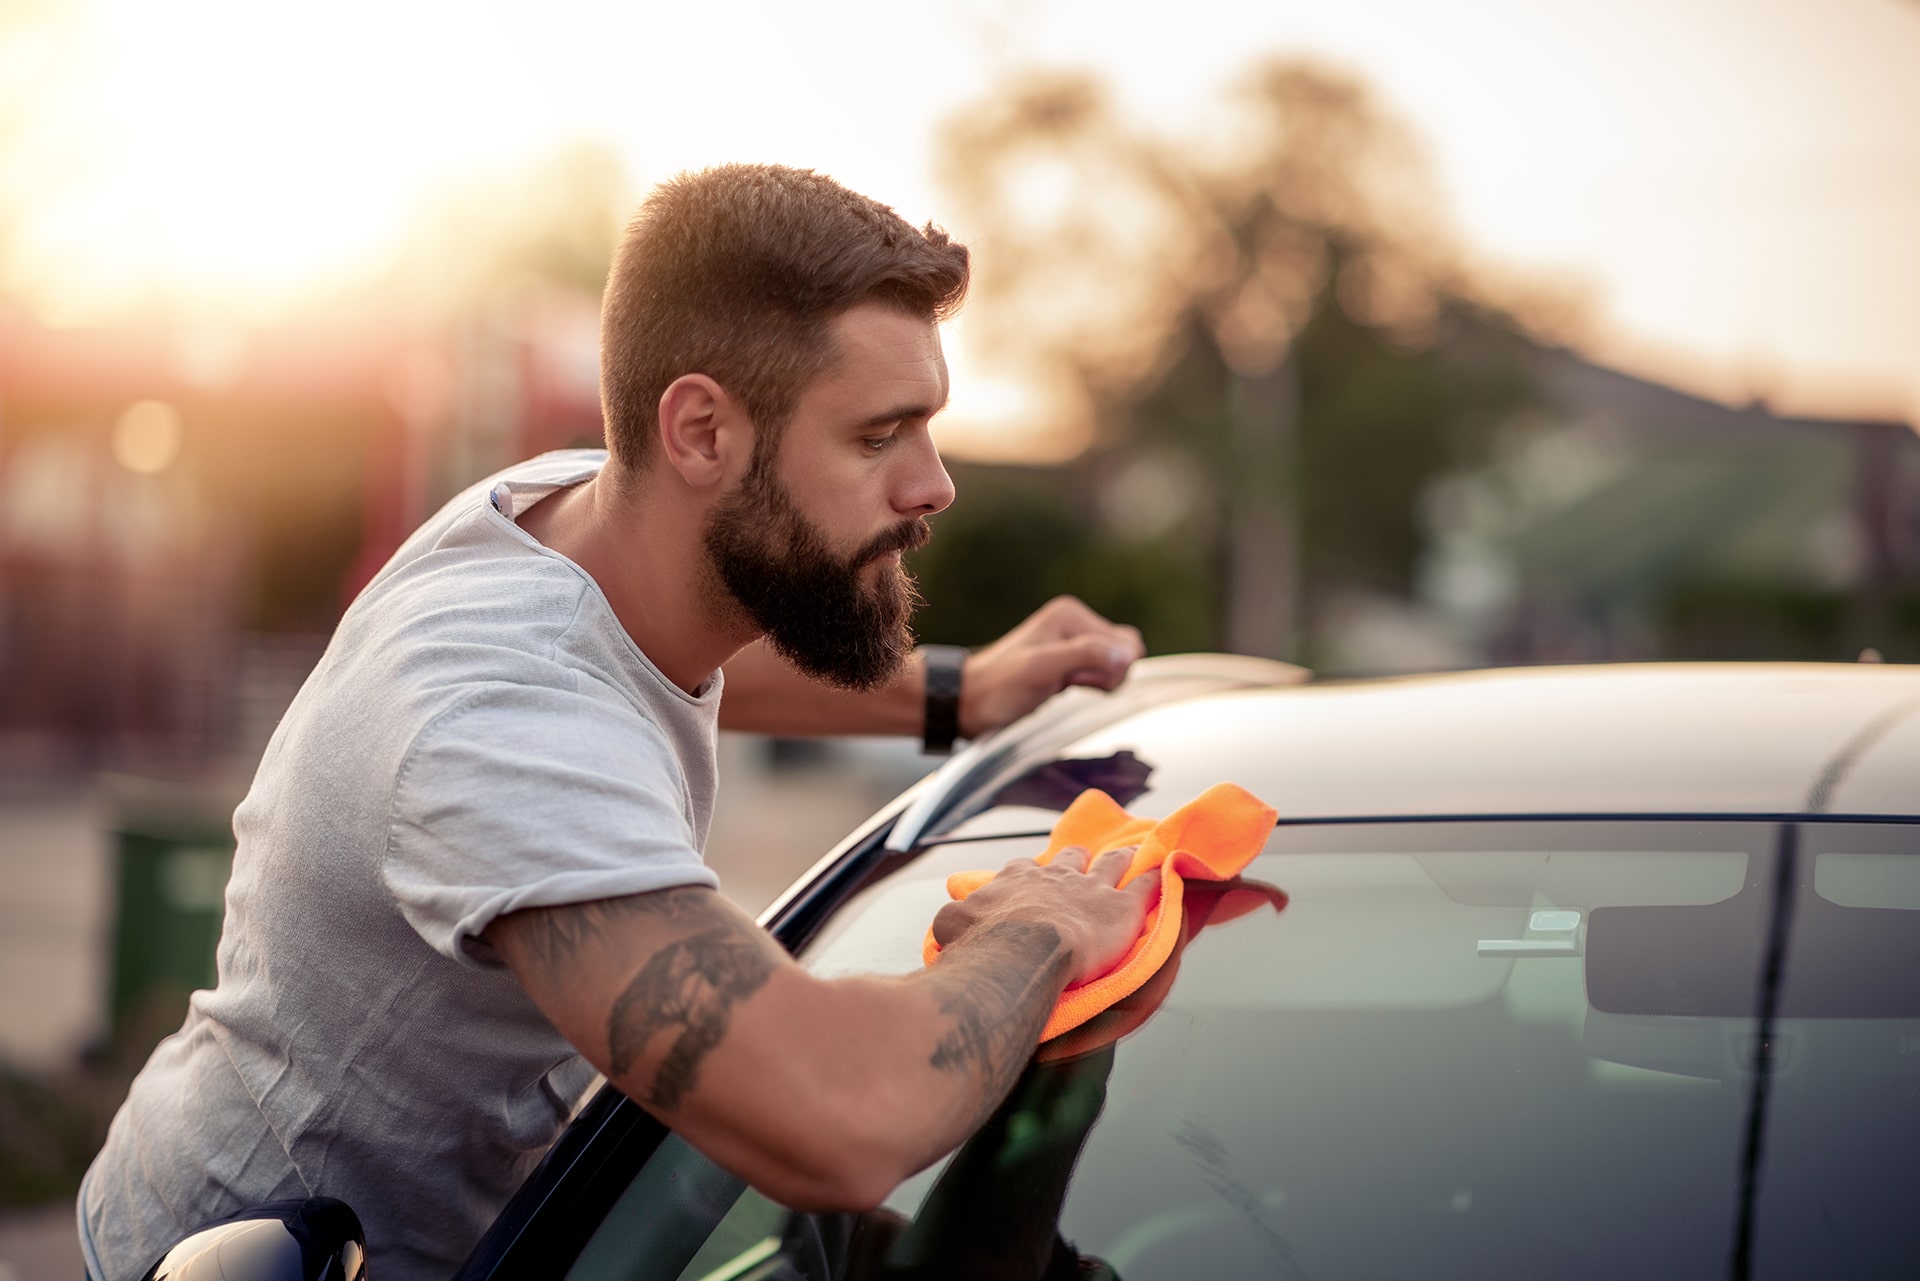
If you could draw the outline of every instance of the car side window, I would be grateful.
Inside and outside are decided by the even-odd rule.
[[[847,1275],[849,1248],[858,1234],[858,1216],[799,1214],[776,1204],[706,1159],[677,1136],[668,1136],[612,1208],[567,1274],[568,1281],[835,1281]]]
[[[667,1136],[594,1233],[567,1275],[569,1281],[657,1281],[682,1275],[710,1243],[721,1239],[716,1229],[730,1222],[730,1214],[747,1190],[744,1182],[709,1162],[677,1135]],[[743,1222],[737,1226],[742,1234],[752,1230]]]
[[[1033,1062],[997,1112],[948,1160],[903,1185],[887,1207],[864,1213],[801,1214],[781,1207],[720,1170],[676,1137],[667,1139],[609,1214],[568,1275],[570,1281],[914,1281],[961,1276],[1111,1277],[1099,1259],[1079,1255],[1060,1234],[1058,1219],[1074,1165],[1102,1106],[1114,1054],[1109,1046],[1057,1062]]]
[[[675,1281],[758,1281],[779,1275],[781,1248],[793,1214],[749,1188],[745,1190],[691,1261],[681,1271]]]

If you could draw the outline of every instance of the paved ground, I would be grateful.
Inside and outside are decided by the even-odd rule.
[[[97,787],[70,783],[0,801],[0,941],[0,1057],[25,1067],[50,1068],[66,1062],[98,1032],[105,985],[105,902],[108,886],[108,838]]]
[[[0,798],[0,956],[0,1056],[17,1065],[41,1071],[57,1071],[100,1033],[104,1009],[109,847],[100,789],[91,783],[56,783]],[[71,1205],[57,1204],[32,1210],[0,1212],[0,1281],[59,1281],[81,1275]]]
[[[76,1238],[72,1206],[59,1204],[30,1210],[0,1213],[0,1281],[74,1281],[82,1275],[81,1257]]]
[[[782,770],[768,770],[764,740],[729,734],[722,741],[720,801],[707,845],[707,860],[720,877],[722,890],[749,912],[757,913],[875,810],[939,762],[918,756],[915,744],[875,742],[839,745],[834,753],[816,762]]]
[[[114,870],[112,830],[118,813],[149,798],[152,789],[129,779],[12,785],[0,792],[0,1059],[39,1071],[58,1071],[104,1029]],[[928,766],[906,745],[863,745],[796,768],[770,770],[764,741],[729,734],[722,745],[722,801],[707,850],[727,894],[755,913],[885,800]],[[23,1211],[0,1211],[0,1281],[64,1281],[81,1273],[70,1208],[65,1203]]]

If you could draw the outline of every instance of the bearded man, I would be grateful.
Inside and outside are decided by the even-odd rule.
[[[81,1239],[93,1281],[130,1281],[196,1225],[260,1202],[326,1194],[358,1210],[382,1281],[446,1277],[602,1074],[717,1162],[796,1209],[864,1209],[956,1145],[1000,1102],[1063,987],[1112,967],[1143,924],[1153,878],[1113,889],[1127,857],[1016,866],[935,923],[946,949],[940,966],[909,978],[811,977],[724,896],[700,855],[715,800],[715,724],[787,733],[920,730],[929,685],[907,629],[915,594],[900,562],[954,495],[928,430],[948,393],[936,324],[958,305],[967,281],[966,249],[819,175],[785,168],[730,166],[669,181],[649,198],[626,235],[604,298],[602,384],[609,450],[546,455],[467,490],[413,535],[359,596],[273,737],[234,823],[238,844],[214,991],[195,994],[183,1029],[160,1046],[133,1087],[80,1193]],[[1070,682],[1111,687],[1140,652],[1138,634],[1058,601],[965,664],[957,729],[974,734],[1016,717]]]

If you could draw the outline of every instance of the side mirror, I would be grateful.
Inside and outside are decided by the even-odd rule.
[[[366,1237],[356,1214],[342,1201],[325,1197],[264,1203],[200,1228],[173,1246],[144,1276],[141,1281],[366,1281]]]

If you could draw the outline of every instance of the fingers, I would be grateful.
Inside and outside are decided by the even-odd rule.
[[[1034,859],[1014,859],[962,901],[946,905],[936,914],[931,930],[934,942],[944,950],[987,921],[1017,917],[1042,921],[1057,929],[1073,960],[1071,982],[1083,982],[1112,968],[1136,941],[1159,896],[1159,876],[1141,875],[1121,885],[1139,850],[1130,844],[1094,855],[1084,846],[1063,846],[1046,864]]]
[[[1131,864],[1137,847],[1129,846],[1110,850],[1098,856],[1087,869],[1088,874],[1110,885],[1117,885]]]
[[[1144,653],[1141,635],[1135,627],[1110,621],[1075,597],[1063,594],[1050,600],[1020,626],[1032,629],[1031,641],[1042,642],[1094,637],[1110,639],[1133,651],[1132,658]]]
[[[1138,629],[1109,622],[1076,598],[1056,597],[1004,636],[968,659],[961,694],[960,717],[962,736],[978,737],[1024,715],[1071,684],[1111,690],[1123,680],[1132,663],[1145,653]]]
[[[1118,630],[1122,629],[1071,594],[1053,597],[1031,615],[1029,620],[1044,637],[1065,638],[1085,632],[1105,629]]]
[[[1067,867],[1073,870],[1083,872],[1088,868],[1089,851],[1083,847],[1069,846],[1061,849],[1051,861],[1051,865]]]
[[[1107,624],[1106,620],[1076,597],[1069,595],[1061,595],[1050,599],[1029,617],[1040,638],[1053,639],[1068,638]]]
[[[936,943],[943,948],[949,946],[966,932],[973,922],[974,913],[962,902],[953,902],[944,906],[937,912],[931,925],[931,933]]]
[[[1116,885],[1130,865],[1138,847],[1134,846],[1117,847],[1094,856],[1083,846],[1067,846],[1058,851],[1050,861],[1051,866],[1064,867],[1093,876],[1110,885]],[[1022,864],[1025,860],[1015,860],[1008,868]]]
[[[1118,685],[1131,665],[1143,653],[1139,636],[1132,628],[1105,628],[1097,631],[1034,646],[1029,666],[1036,678],[1034,682],[1055,692],[1069,685],[1086,685],[1110,690]]]

